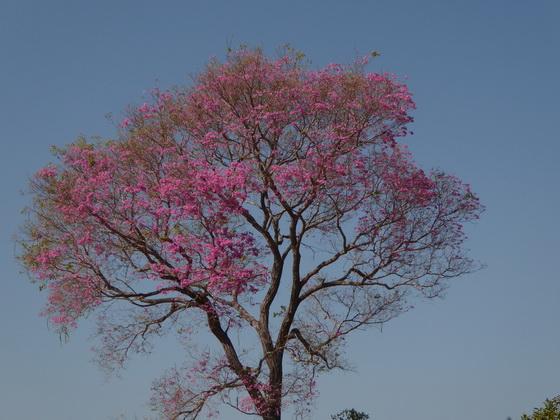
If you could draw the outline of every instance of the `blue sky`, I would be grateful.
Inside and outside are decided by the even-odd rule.
[[[142,1],[51,1],[23,0],[0,3],[0,197],[0,275],[3,291],[0,309],[0,419],[99,420],[126,414],[130,419],[147,415],[150,383],[162,369],[180,361],[182,353],[172,340],[161,343],[150,359],[135,359],[121,378],[106,379],[91,360],[91,322],[87,319],[64,346],[38,315],[46,296],[31,285],[14,260],[13,236],[24,217],[18,213],[28,201],[17,192],[26,188],[27,177],[51,160],[50,145],[70,143],[80,133],[110,137],[114,131],[104,116],[112,112],[117,120],[126,104],[142,102],[142,93],[157,84],[162,87],[185,84],[213,56],[223,57],[228,45],[260,45],[270,54],[286,41],[306,53],[316,66],[349,61],[374,49],[382,53],[370,64],[369,71],[389,71],[404,79],[406,75],[418,107],[412,129],[416,134],[406,140],[422,167],[439,167],[471,184],[487,209],[481,220],[468,228],[470,254],[488,265],[484,270],[453,281],[444,301],[415,302],[415,309],[388,323],[381,332],[372,330],[351,338],[348,356],[355,362],[356,372],[325,375],[319,382],[320,396],[313,419],[329,419],[331,414],[352,407],[370,414],[373,420],[496,420],[515,419],[560,392],[560,219],[560,134],[560,81],[560,2],[555,0],[525,1],[510,0],[462,1],[445,0],[261,1]],[[223,419],[244,418],[226,414]]]

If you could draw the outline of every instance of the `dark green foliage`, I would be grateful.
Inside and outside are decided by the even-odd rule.
[[[523,414],[520,420],[560,420],[560,395],[551,400],[547,399],[545,400],[543,408],[535,408],[532,415]]]
[[[332,415],[331,418],[333,420],[368,420],[370,416],[362,412],[358,412],[354,409],[350,409],[350,410],[347,409],[335,415]]]

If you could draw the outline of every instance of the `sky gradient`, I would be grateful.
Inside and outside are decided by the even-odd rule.
[[[320,396],[313,419],[328,420],[330,415],[350,407],[371,414],[371,420],[497,420],[514,419],[560,393],[560,134],[560,80],[560,1],[493,0],[461,2],[445,0],[265,1],[248,0],[238,1],[49,1],[25,0],[0,3],[0,172],[0,218],[0,276],[4,293],[0,310],[0,419],[93,420],[149,416],[150,382],[184,355],[172,337],[160,343],[150,358],[135,358],[121,378],[106,379],[91,360],[93,320],[85,320],[65,345],[38,315],[47,296],[29,282],[14,259],[13,235],[24,220],[19,212],[29,201],[18,193],[26,188],[28,177],[51,160],[50,146],[70,143],[80,134],[111,137],[115,131],[106,116],[109,112],[117,122],[127,103],[141,103],[143,92],[157,85],[163,88],[190,83],[189,75],[200,71],[211,56],[224,57],[227,46],[260,45],[269,56],[285,42],[304,52],[317,68],[332,62],[346,63],[375,49],[381,53],[367,68],[372,72],[390,72],[407,81],[416,103],[414,135],[405,139],[422,168],[439,167],[470,184],[487,209],[478,223],[468,226],[470,255],[488,265],[485,269],[453,281],[444,300],[414,302],[415,308],[378,330],[370,330],[351,337],[347,355],[355,363],[355,372],[328,374],[319,379]],[[224,411],[223,420],[247,418]]]

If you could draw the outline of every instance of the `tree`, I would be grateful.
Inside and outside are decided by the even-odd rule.
[[[351,410],[346,409],[339,413],[330,417],[333,420],[368,420],[370,416],[362,412],[358,412],[354,409],[349,409]]]
[[[551,400],[547,399],[545,400],[543,408],[535,408],[532,415],[523,414],[520,420],[560,420],[560,395]]]
[[[33,278],[49,291],[45,313],[63,333],[76,326],[76,320],[95,312],[99,315],[99,363],[109,371],[118,370],[133,353],[150,353],[153,338],[171,330],[177,332],[189,352],[188,365],[172,367],[154,386],[153,408],[165,418],[196,418],[203,408],[215,410],[214,403],[225,403],[242,412],[269,420],[280,419],[282,408],[292,404],[299,413],[307,411],[315,393],[315,379],[318,373],[348,366],[342,355],[345,336],[356,330],[385,323],[410,308],[409,298],[417,294],[433,299],[442,292],[448,280],[477,268],[462,249],[464,223],[477,218],[482,208],[466,184],[440,171],[426,173],[415,165],[407,148],[396,141],[407,134],[408,112],[415,107],[408,89],[390,74],[366,74],[366,60],[347,67],[334,64],[316,72],[301,66],[299,57],[266,58],[258,49],[230,53],[225,64],[214,60],[195,79],[191,87],[162,91],[155,88],[146,104],[128,109],[115,140],[89,142],[83,139],[54,151],[60,163],[46,166],[29,183],[33,201],[21,239],[21,259]],[[188,332],[206,329],[218,347],[198,348]]]

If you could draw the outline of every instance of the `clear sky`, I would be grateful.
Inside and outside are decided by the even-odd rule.
[[[352,338],[347,356],[355,362],[356,372],[322,376],[314,419],[328,420],[330,415],[350,407],[369,413],[372,420],[494,420],[517,419],[560,391],[560,105],[560,2],[556,0],[424,0],[174,1],[116,0],[74,1],[5,0],[0,3],[0,246],[2,293],[0,308],[0,420],[101,420],[125,414],[130,418],[148,416],[149,385],[162,369],[180,361],[183,355],[172,339],[161,343],[150,358],[134,359],[122,378],[106,379],[91,360],[91,322],[87,319],[65,345],[38,315],[46,297],[19,272],[11,236],[24,219],[19,213],[28,200],[17,193],[26,188],[27,177],[51,160],[49,147],[72,142],[78,134],[112,136],[113,130],[104,115],[112,112],[117,120],[126,104],[141,102],[142,93],[157,84],[162,88],[189,83],[188,75],[200,71],[210,56],[223,57],[228,45],[261,45],[269,55],[286,42],[304,51],[318,68],[332,62],[347,62],[374,49],[382,54],[370,64],[369,71],[388,71],[407,79],[417,104],[412,136],[406,140],[422,167],[439,167],[470,183],[488,209],[478,223],[468,228],[470,254],[488,265],[486,269],[453,281],[445,300],[414,303],[416,308],[387,324],[382,331],[372,330]],[[226,420],[244,417],[223,414]]]

